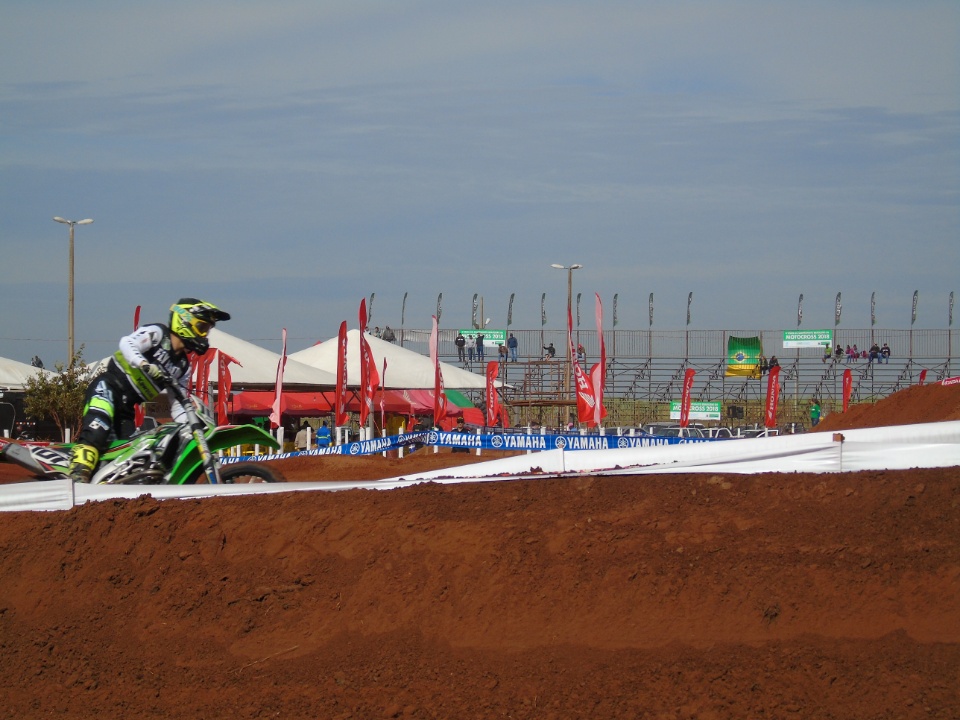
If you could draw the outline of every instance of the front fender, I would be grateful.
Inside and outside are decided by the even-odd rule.
[[[252,425],[241,425],[239,426],[222,426],[215,428],[207,437],[207,443],[211,453],[228,448],[240,445],[258,445],[279,449],[280,445],[276,439],[264,430]],[[187,450],[181,455],[170,473],[170,484],[183,484],[191,482],[195,479],[202,468],[202,459],[195,442],[191,441]]]

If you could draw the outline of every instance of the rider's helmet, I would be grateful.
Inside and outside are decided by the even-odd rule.
[[[182,341],[187,350],[202,355],[209,349],[208,335],[210,330],[217,322],[229,320],[231,315],[210,303],[193,298],[182,298],[176,303],[170,307],[170,331],[177,335]]]

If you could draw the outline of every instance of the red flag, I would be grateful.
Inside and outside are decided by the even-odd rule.
[[[568,342],[576,393],[578,422],[593,426],[595,415],[595,395],[593,385],[590,377],[584,373],[577,359],[577,354],[573,344],[572,323],[571,310],[568,306]]]
[[[334,422],[336,426],[341,427],[346,425],[348,421],[348,415],[346,407],[347,401],[347,350],[348,346],[347,339],[347,321],[342,321],[338,336],[337,381],[335,397],[335,415]]]
[[[287,332],[285,327],[282,331],[282,351],[281,356],[278,362],[276,379],[275,396],[272,411],[269,417],[272,428],[279,428],[281,421],[282,388],[284,368],[287,360],[286,350]]]
[[[198,358],[196,364],[196,377],[197,375],[195,394],[200,398],[204,405],[209,406],[209,384],[210,368],[219,351],[215,349],[211,349],[206,353]]]
[[[385,392],[381,391],[380,400],[381,421],[380,423],[381,429],[386,428],[385,417]],[[387,368],[387,359],[385,356],[383,359],[382,372],[380,378],[383,385],[385,385],[386,372]]]
[[[779,380],[780,366],[775,366],[769,370],[767,388],[765,422],[765,428],[776,428],[776,423],[777,409],[779,393]]]
[[[365,297],[361,302],[359,310],[360,336],[360,364],[361,376],[360,380],[361,390],[360,417],[360,425],[365,426],[368,418],[373,409],[373,400],[379,381],[375,360],[365,335],[367,319],[366,302]]]
[[[499,361],[488,361],[486,368],[486,425],[491,426],[496,426],[501,411],[498,396],[495,385],[495,381],[499,373]]]
[[[850,398],[852,393],[852,373],[850,369],[846,369],[843,374],[842,385],[842,411],[845,412],[848,410]]]
[[[924,385],[926,376],[927,374],[927,369],[923,369],[920,373],[918,381],[918,383],[920,386]]]
[[[605,386],[606,368],[606,359],[605,344],[603,335],[602,302],[599,294],[595,292],[595,314],[600,353],[600,361],[591,368],[590,373],[594,394],[594,425],[599,426],[603,417],[607,415],[603,402]]]
[[[444,387],[439,358],[439,342],[438,319],[435,315],[432,318],[432,330],[430,338],[430,356],[434,364],[435,372],[434,399],[434,425],[439,427],[441,420],[445,417],[446,409],[446,398],[444,394]]]
[[[681,401],[680,422],[680,426],[684,428],[688,426],[691,401],[691,395],[695,372],[692,368],[688,368],[685,372]]]
[[[217,421],[219,425],[225,425],[229,423],[228,412],[228,406],[232,385],[232,377],[228,365],[231,363],[241,365],[236,359],[226,354],[221,351],[217,351],[218,366],[217,385]]]

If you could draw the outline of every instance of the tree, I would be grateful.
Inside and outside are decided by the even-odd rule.
[[[82,361],[83,345],[81,345],[65,369],[63,363],[56,364],[54,373],[39,372],[27,380],[24,402],[25,415],[36,420],[50,419],[55,423],[65,440],[65,428],[70,428],[73,439],[79,431],[83,415],[85,393],[90,377],[90,372]]]

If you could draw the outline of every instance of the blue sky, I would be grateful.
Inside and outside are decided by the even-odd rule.
[[[563,327],[567,275],[549,265],[579,263],[573,293],[602,294],[609,328],[614,294],[618,295],[618,329],[647,328],[647,296],[655,293],[654,329],[683,328],[692,290],[691,327],[760,330],[795,327],[798,295],[804,293],[804,328],[832,327],[835,293],[843,292],[843,327],[868,327],[870,294],[877,292],[877,327],[908,327],[914,289],[921,293],[916,327],[946,327],[949,294],[960,286],[960,3],[950,1],[712,2],[390,2],[129,2],[0,1],[0,355],[24,361],[39,353],[48,366],[67,357],[67,229],[51,217],[96,220],[76,230],[76,340],[89,360],[109,353],[141,304],[143,321],[165,320],[168,305],[180,296],[204,296],[235,315],[222,329],[277,351],[283,326],[292,352],[335,334],[341,320],[356,328],[359,300],[375,292],[373,324],[399,326],[403,293],[408,293],[405,327],[427,327],[443,292],[442,327],[467,326],[477,292],[494,327],[505,327],[509,295],[516,292],[512,327],[538,329],[544,291],[549,329]]]

